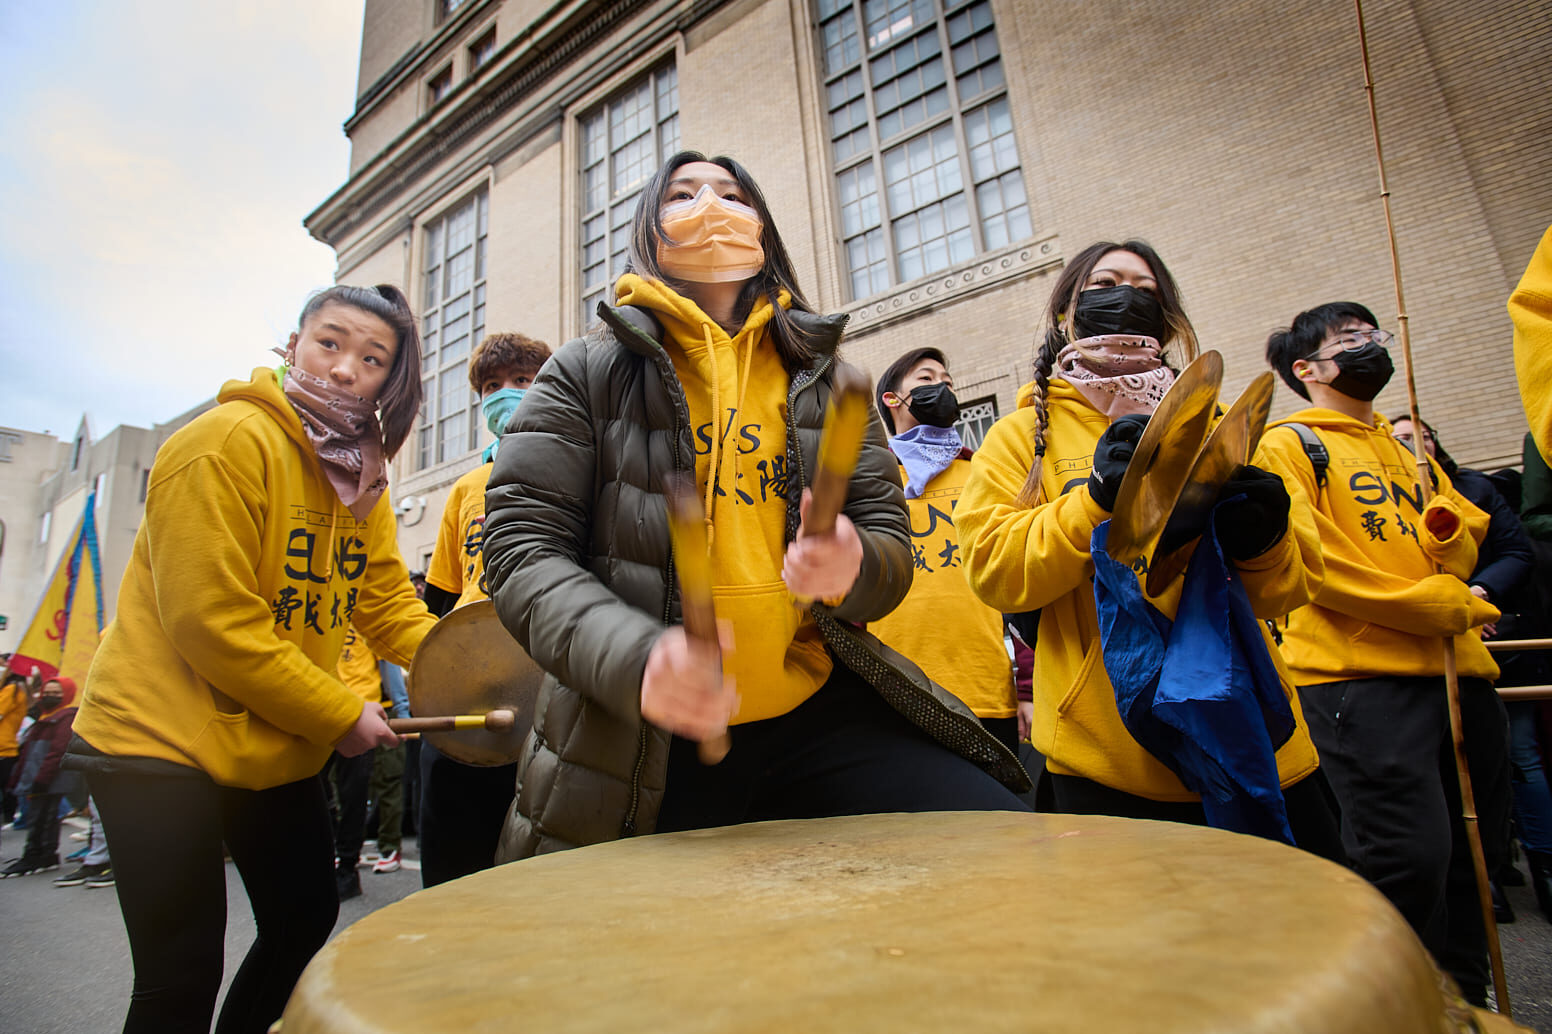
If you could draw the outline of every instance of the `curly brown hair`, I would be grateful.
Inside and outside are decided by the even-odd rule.
[[[550,347],[544,343],[517,332],[502,332],[487,335],[476,348],[470,357],[468,369],[469,382],[476,395],[480,394],[481,385],[511,372],[529,370],[537,371],[552,354]]]

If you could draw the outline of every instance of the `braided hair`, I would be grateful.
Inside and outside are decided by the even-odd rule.
[[[1166,340],[1160,342],[1161,349],[1177,341],[1185,361],[1194,360],[1199,350],[1196,335],[1183,309],[1179,290],[1172,275],[1152,247],[1142,240],[1131,239],[1121,243],[1102,241],[1087,246],[1064,268],[1053,287],[1042,321],[1044,330],[1035,360],[1032,403],[1036,411],[1036,422],[1033,433],[1035,452],[1034,461],[1017,498],[1018,506],[1033,507],[1041,501],[1042,462],[1047,446],[1049,381],[1059,353],[1079,336],[1069,315],[1076,310],[1078,298],[1094,270],[1106,254],[1117,250],[1133,253],[1148,265],[1157,282],[1157,294],[1169,329]]]

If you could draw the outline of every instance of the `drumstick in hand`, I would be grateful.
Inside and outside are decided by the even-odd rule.
[[[869,386],[865,377],[856,369],[843,365],[836,372],[831,399],[827,409],[818,452],[817,468],[812,481],[810,507],[801,529],[804,536],[820,536],[832,533],[846,502],[850,478],[855,470],[865,438],[869,419]],[[799,599],[806,605],[811,600]]]
[[[715,652],[720,673],[721,653],[714,608],[709,550],[702,507],[688,478],[673,478],[668,485],[668,520],[673,553],[679,583],[682,618],[686,634]],[[730,749],[730,735],[724,732],[698,744],[698,755],[703,764],[714,765],[721,762]]]
[[[496,709],[484,714],[396,718],[388,719],[388,725],[396,734],[449,731],[464,729],[484,729],[492,731],[508,731],[514,727],[516,717],[514,712],[508,709]]]

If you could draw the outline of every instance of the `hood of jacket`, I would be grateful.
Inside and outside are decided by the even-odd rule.
[[[256,405],[272,417],[290,439],[302,446],[308,456],[315,456],[314,449],[294,408],[285,395],[281,382],[286,366],[255,368],[247,381],[235,379],[226,382],[217,394],[217,404],[245,401]]]

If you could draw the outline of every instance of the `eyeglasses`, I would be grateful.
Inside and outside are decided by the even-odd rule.
[[[1382,348],[1387,348],[1394,339],[1393,335],[1386,331],[1378,329],[1342,331],[1334,341],[1323,342],[1315,351],[1302,358],[1307,360],[1315,358],[1323,349],[1333,344],[1338,346],[1338,351],[1348,351],[1357,349],[1371,341]]]

